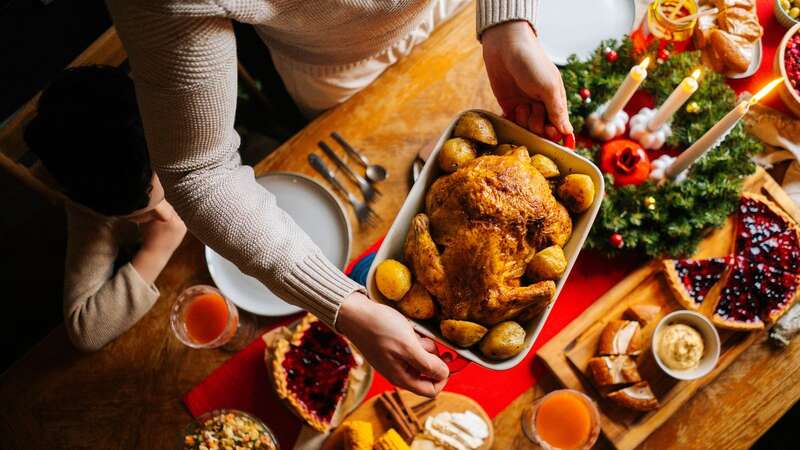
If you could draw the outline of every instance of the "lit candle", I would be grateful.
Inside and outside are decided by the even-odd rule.
[[[701,73],[700,69],[696,69],[690,76],[683,79],[658,110],[648,123],[647,128],[651,131],[657,130],[672,117],[672,116],[691,96],[698,88],[698,79]]]
[[[690,166],[695,161],[712,148],[736,125],[741,118],[745,116],[751,106],[759,101],[765,96],[777,85],[783,81],[783,77],[770,82],[749,100],[745,100],[741,102],[687,149],[683,151],[671,165],[665,170],[665,177],[672,179],[676,177]]]
[[[641,63],[631,68],[623,83],[619,87],[612,99],[608,103],[602,115],[602,119],[607,122],[613,119],[626,105],[630,99],[647,76],[647,67],[649,63],[649,57],[646,57]]]

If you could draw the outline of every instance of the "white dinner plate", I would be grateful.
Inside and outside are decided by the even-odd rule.
[[[259,177],[257,182],[276,197],[278,206],[288,213],[293,219],[312,239],[320,248],[325,256],[338,267],[344,269],[350,253],[351,229],[344,210],[342,206],[330,191],[315,180],[299,174],[280,172],[272,172]],[[300,311],[300,309],[283,301],[256,279],[244,274],[233,264],[206,246],[205,253],[208,269],[214,282],[223,294],[239,307],[254,314],[265,316],[282,316]]]
[[[635,0],[544,0],[538,2],[538,11],[536,17],[536,27],[543,47],[553,62],[558,65],[564,65],[570,55],[575,54],[581,59],[587,59],[603,40],[613,38],[618,40],[632,31],[636,17],[637,4]]]

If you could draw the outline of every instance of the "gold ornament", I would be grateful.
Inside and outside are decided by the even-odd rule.
[[[643,201],[644,206],[651,211],[656,209],[656,200],[655,198],[651,196],[647,196]]]
[[[700,110],[700,106],[696,103],[698,102],[692,102],[688,103],[685,109],[686,111],[687,112],[691,114],[695,114],[699,112]]]

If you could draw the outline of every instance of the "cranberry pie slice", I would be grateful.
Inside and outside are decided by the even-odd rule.
[[[749,258],[754,255],[751,249],[761,243],[784,234],[782,242],[789,243],[792,247],[797,248],[797,236],[798,230],[793,220],[773,202],[761,195],[749,193],[742,196],[736,218],[736,239],[734,251],[735,256],[741,256]]]
[[[726,278],[725,283],[718,296],[712,320],[717,325],[724,328],[745,331],[763,329],[765,325],[761,319],[759,298],[757,289],[753,289],[751,285],[753,280],[752,267],[745,258],[736,258]]]
[[[714,285],[718,283],[723,276],[729,264],[729,258],[708,258],[695,260],[690,259],[672,260],[668,259],[663,261],[665,273],[670,287],[679,303],[684,307],[691,310],[697,310],[703,302]]]
[[[347,340],[324,325],[315,317],[309,314],[301,321],[288,339],[281,339],[276,342],[272,362],[272,374],[278,396],[285,400],[296,413],[315,429],[324,432],[329,428],[335,413],[348,389],[351,371],[356,367],[360,358],[355,355]]]

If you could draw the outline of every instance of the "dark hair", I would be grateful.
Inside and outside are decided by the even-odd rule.
[[[58,182],[72,200],[105,215],[124,215],[147,206],[152,185],[152,171],[132,81],[122,69],[105,66],[85,66],[65,70],[43,92],[38,102],[37,114],[26,128],[24,137],[29,147],[40,159],[48,171]]]

